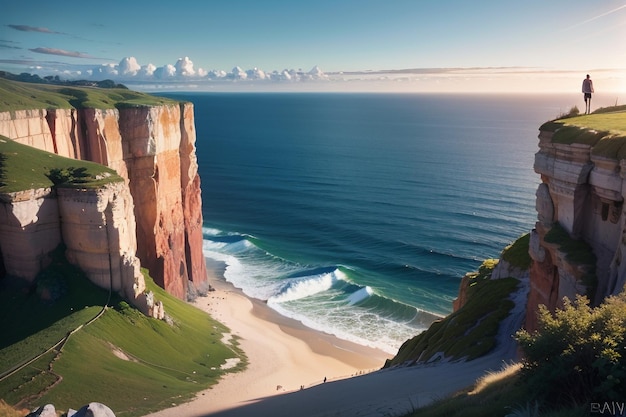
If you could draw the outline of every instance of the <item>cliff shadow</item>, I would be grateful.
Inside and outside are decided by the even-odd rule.
[[[3,187],[7,185],[6,180],[6,166],[5,168],[7,158],[5,154],[1,152],[0,153],[0,187]]]
[[[81,314],[88,307],[100,307],[107,304],[109,292],[92,284],[84,274],[65,259],[65,246],[61,245],[54,251],[53,263],[39,273],[33,282],[29,282],[23,279],[13,277],[8,275],[0,289],[0,331],[2,335],[0,342],[0,350],[37,333],[42,331],[76,313]],[[60,335],[59,339],[66,334],[64,330]]]

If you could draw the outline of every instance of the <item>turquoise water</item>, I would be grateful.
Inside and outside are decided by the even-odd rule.
[[[532,169],[539,125],[575,105],[570,96],[515,96],[338,94],[186,93],[175,96],[195,103],[198,163],[202,182],[205,256],[226,263],[225,278],[248,295],[266,301],[270,307],[309,326],[356,342],[394,352],[400,344],[428,326],[435,318],[449,313],[462,275],[477,268],[484,258],[497,257],[505,246],[532,228],[536,218],[534,203],[539,177]]]

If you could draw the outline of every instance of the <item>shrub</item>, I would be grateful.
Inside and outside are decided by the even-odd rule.
[[[626,291],[619,295],[608,297],[599,307],[591,308],[586,297],[579,295],[573,303],[565,297],[563,308],[551,314],[545,306],[540,306],[538,314],[539,330],[532,334],[524,330],[517,331],[516,337],[525,354],[522,376],[534,397],[541,401],[550,401],[551,405],[565,405],[570,403],[587,404],[591,401],[623,400],[626,392]]]

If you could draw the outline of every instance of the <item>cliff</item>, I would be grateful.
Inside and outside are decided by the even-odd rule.
[[[534,229],[503,250],[499,260],[486,260],[477,273],[468,273],[462,278],[457,299],[453,303],[453,313],[432,325],[424,332],[405,342],[397,354],[386,366],[408,365],[442,360],[473,359],[511,342],[511,337],[521,326],[532,332],[537,328],[537,310],[541,303],[551,311],[563,306],[563,297],[574,299],[577,294],[587,295],[594,304],[600,304],[607,296],[622,292],[626,283],[626,218],[623,201],[626,194],[626,106],[583,116],[559,119],[540,126],[538,151],[535,157],[534,169],[542,177],[536,193],[537,220]],[[519,283],[514,291],[511,280]]]
[[[61,245],[66,248],[65,255],[70,262],[82,269],[88,278],[97,285],[118,293],[150,314],[148,302],[144,294],[145,283],[136,254],[136,244],[132,197],[123,179],[112,170],[97,164],[65,158],[0,137],[1,172],[0,191],[0,252],[4,269],[10,275],[30,283],[34,280],[39,272],[50,264],[52,252]]]
[[[531,235],[529,252],[533,260],[530,277],[530,291],[527,311],[526,328],[533,331],[536,327],[535,313],[538,304],[544,304],[552,311],[561,306],[563,297],[574,298],[576,294],[585,294],[597,305],[607,296],[621,292],[626,284],[626,265],[622,262],[626,249],[626,236],[624,208],[623,202],[626,191],[626,113],[623,109],[615,108],[610,111],[590,115],[562,119],[547,123],[540,127],[539,150],[535,157],[534,169],[541,177],[542,183],[538,186],[536,204],[538,219]]]
[[[43,107],[31,109],[10,109],[0,113],[0,134],[20,143],[70,158],[92,161],[112,168],[124,181],[131,194],[125,199],[106,197],[102,192],[99,198],[85,194],[78,196],[62,192],[57,197],[68,203],[102,205],[106,199],[113,207],[124,206],[126,210],[122,217],[128,220],[125,231],[118,236],[132,241],[119,243],[120,248],[136,245],[136,254],[158,284],[177,297],[185,299],[189,291],[206,285],[206,268],[202,251],[202,219],[200,186],[195,151],[195,129],[192,103],[181,103],[120,89],[105,90],[86,88],[70,88],[30,85],[0,80],[0,91],[15,104],[23,106],[22,97],[41,95],[47,101],[33,103],[26,101],[27,105]],[[100,263],[96,248],[81,248],[68,246],[68,258],[77,263],[79,258],[89,269]],[[82,246],[89,246],[87,240],[95,237],[91,232],[85,231],[76,237]],[[21,256],[42,259],[41,253],[28,255],[30,245],[25,241]],[[71,220],[78,225],[97,221],[86,216],[79,216]],[[42,267],[40,262],[30,265],[30,271],[22,273],[30,276]],[[46,196],[28,201],[48,207]],[[43,230],[47,227],[36,218],[32,227]],[[57,215],[52,208],[42,219],[53,218]],[[22,191],[28,194],[47,195],[45,191]],[[11,257],[14,251],[3,251],[3,257]],[[50,247],[41,247],[36,250],[44,253]],[[63,231],[63,236],[72,241],[73,237]],[[55,108],[47,108],[53,99]],[[54,98],[47,98],[51,90]],[[67,213],[59,212],[64,219]]]

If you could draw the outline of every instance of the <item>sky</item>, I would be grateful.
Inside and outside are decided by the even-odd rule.
[[[626,0],[322,0],[310,1],[288,0],[218,0],[192,1],[132,0],[83,3],[31,0],[6,2],[0,14],[0,70],[16,73],[29,72],[43,76],[57,75],[64,79],[112,79],[140,89],[270,90],[330,91],[334,90],[450,92],[544,92],[579,91],[582,80],[587,73],[591,74],[596,92],[626,93]]]

